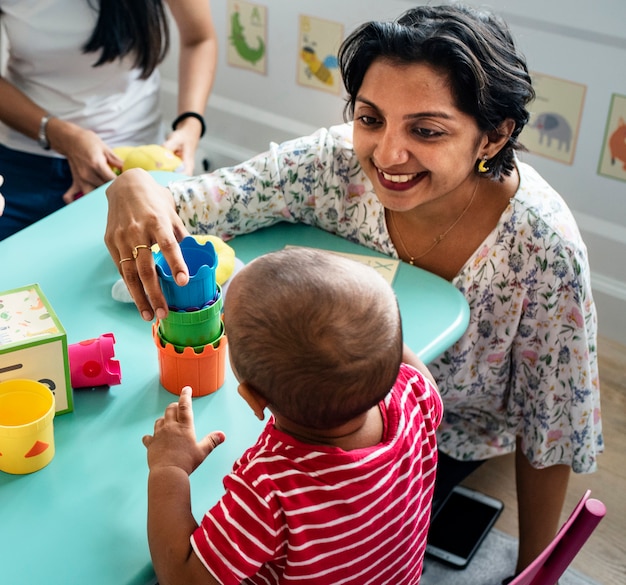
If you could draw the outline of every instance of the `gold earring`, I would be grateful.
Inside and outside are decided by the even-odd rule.
[[[478,172],[481,173],[485,173],[489,171],[489,167],[485,166],[488,159],[485,155],[480,161],[478,165]]]

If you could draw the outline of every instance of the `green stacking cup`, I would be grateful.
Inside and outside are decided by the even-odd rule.
[[[173,345],[197,347],[213,343],[221,334],[222,295],[220,286],[216,285],[217,289],[216,300],[211,304],[201,309],[192,311],[169,311],[167,317],[161,320],[159,326],[159,332],[162,338]]]

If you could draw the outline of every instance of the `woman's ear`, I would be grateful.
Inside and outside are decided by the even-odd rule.
[[[497,155],[500,150],[504,147],[515,129],[515,121],[510,118],[506,118],[497,129],[486,133],[485,139],[480,157],[486,157],[490,159]]]
[[[265,408],[268,404],[268,401],[252,388],[249,384],[243,382],[238,385],[238,392],[243,399],[245,400],[252,410],[257,418],[262,421],[264,420],[264,412]]]

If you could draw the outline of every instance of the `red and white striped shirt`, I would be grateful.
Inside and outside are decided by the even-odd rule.
[[[256,444],[235,463],[232,473],[224,479],[226,494],[204,517],[191,539],[195,552],[215,578],[223,584],[308,584],[397,585],[417,583],[421,574],[429,521],[437,457],[435,431],[442,417],[442,402],[434,386],[411,366],[402,365],[397,382],[380,406],[384,424],[383,441],[376,446],[348,451],[337,448],[306,444],[276,429],[271,419]]]

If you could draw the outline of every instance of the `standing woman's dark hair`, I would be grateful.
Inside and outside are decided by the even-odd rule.
[[[515,121],[515,128],[505,145],[496,156],[488,161],[489,175],[492,179],[499,179],[504,175],[510,175],[514,166],[514,151],[524,149],[517,139],[530,116],[526,106],[535,96],[524,57],[518,52],[506,23],[493,15],[462,5],[439,6],[420,6],[409,10],[393,22],[369,22],[356,29],[344,42],[339,51],[339,65],[348,96],[345,112],[352,119],[356,98],[367,71],[375,59],[384,59],[401,64],[425,63],[447,73],[458,109],[474,118],[482,131],[494,133],[507,118]]]
[[[145,79],[149,77],[166,55],[169,48],[169,30],[162,0],[99,0],[99,14],[96,26],[91,36],[82,48],[85,53],[100,51],[100,55],[94,66],[112,62],[131,54],[135,55],[134,66],[142,70],[141,78]],[[90,4],[94,1],[88,0]]]

